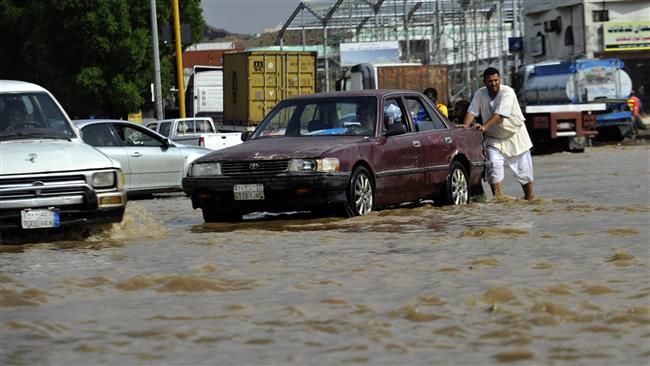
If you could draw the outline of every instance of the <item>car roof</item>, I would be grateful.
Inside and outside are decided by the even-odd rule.
[[[78,119],[72,121],[75,125],[81,128],[87,125],[93,124],[106,123],[121,123],[134,125],[143,127],[145,127],[141,125],[127,120],[109,119]]]
[[[287,100],[317,99],[322,98],[352,97],[374,97],[381,98],[385,96],[397,94],[416,94],[420,95],[421,93],[412,90],[392,89],[376,89],[374,90],[344,91],[327,92],[311,94],[302,95],[289,98]]]
[[[199,119],[208,120],[212,121],[212,118],[207,116],[196,116],[198,117],[194,117],[176,118],[166,119],[154,121],[155,122],[166,122],[177,121],[194,120]]]
[[[27,82],[14,80],[0,80],[0,93],[30,92],[48,92],[45,88],[35,84]]]

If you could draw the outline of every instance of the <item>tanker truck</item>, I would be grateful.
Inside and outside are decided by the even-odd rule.
[[[524,108],[527,127],[535,146],[542,150],[567,150],[581,153],[595,135],[599,134],[620,139],[624,136],[632,136],[634,132],[632,114],[625,102],[631,91],[632,83],[628,74],[622,68],[624,63],[617,59],[578,59],[580,60],[547,62],[522,66],[519,71],[519,83],[518,97]]]

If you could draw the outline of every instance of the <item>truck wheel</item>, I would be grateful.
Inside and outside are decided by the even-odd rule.
[[[349,185],[347,194],[348,204],[347,202],[348,213],[352,216],[362,216],[371,212],[373,208],[374,193],[369,171],[363,167],[357,167],[354,171]]]
[[[468,204],[470,194],[466,170],[461,163],[457,161],[453,161],[443,190],[438,198],[438,200],[434,200],[434,202],[438,201],[439,205],[453,205]]]
[[[208,223],[213,222],[234,222],[241,221],[242,217],[241,213],[235,212],[224,212],[219,210],[209,209],[204,208],[202,211],[204,222]]]

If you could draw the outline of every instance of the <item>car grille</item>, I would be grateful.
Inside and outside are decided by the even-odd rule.
[[[273,160],[226,162],[222,162],[221,165],[222,174],[227,175],[231,175],[272,174],[286,173],[289,162],[287,158],[286,160]]]
[[[49,175],[47,176],[35,176],[12,178],[0,178],[0,206],[2,206],[2,201],[8,199],[16,199],[42,197],[68,195],[83,194],[87,186],[86,177],[83,175]]]

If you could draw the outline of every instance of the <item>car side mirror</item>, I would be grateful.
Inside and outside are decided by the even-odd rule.
[[[406,130],[403,124],[399,123],[395,123],[390,125],[388,129],[382,134],[387,137],[396,135],[405,134]]]
[[[168,149],[171,146],[173,146],[170,141],[169,138],[164,138],[162,142],[163,143],[163,147],[164,149]]]
[[[251,136],[252,135],[252,131],[243,131],[241,134],[241,141],[244,142],[248,140]]]

